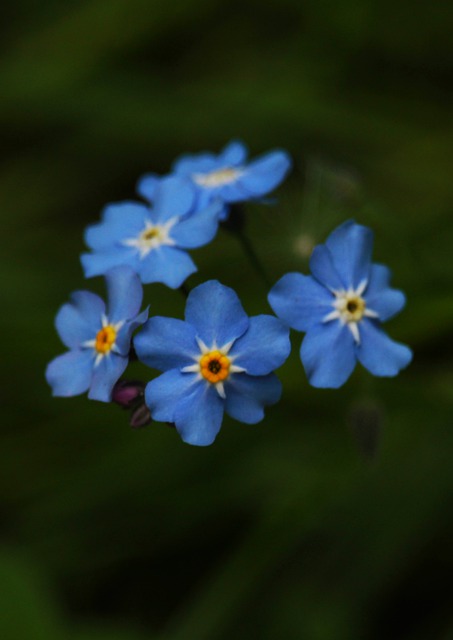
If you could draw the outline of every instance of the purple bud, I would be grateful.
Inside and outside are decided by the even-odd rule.
[[[130,419],[130,426],[135,429],[144,427],[152,422],[150,412],[147,406],[143,403],[133,410]]]
[[[139,400],[143,397],[145,385],[143,382],[135,381],[119,380],[115,385],[112,392],[112,401],[126,409],[130,408]]]

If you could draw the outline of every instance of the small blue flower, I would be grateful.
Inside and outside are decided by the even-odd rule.
[[[87,228],[85,236],[86,243],[95,252],[81,255],[81,261],[86,277],[103,274],[113,266],[125,264],[133,268],[144,283],[160,282],[172,288],[179,288],[187,277],[197,270],[195,265],[185,249],[197,248],[210,242],[217,232],[219,215],[223,205],[214,202],[194,214],[195,191],[189,180],[175,177],[169,177],[161,180],[154,197],[154,206],[150,208],[140,203],[128,202],[110,205],[104,210],[102,222]]]
[[[148,309],[139,314],[142,298],[142,286],[137,275],[130,267],[122,266],[110,270],[106,275],[109,302],[107,312],[104,302],[99,296],[87,291],[78,291],[72,294],[70,303],[63,305],[56,316],[56,329],[62,341],[70,350],[51,361],[46,370],[46,378],[55,396],[73,396],[81,394],[89,390],[88,397],[92,399],[110,402],[112,389],[128,365],[131,338],[133,331],[147,320]]]
[[[286,176],[291,166],[290,156],[286,152],[279,150],[270,152],[247,164],[247,149],[241,142],[233,141],[225,147],[220,154],[205,153],[183,156],[174,163],[172,170],[174,174],[190,179],[198,191],[198,206],[203,207],[215,198],[220,198],[223,202],[228,204],[246,201],[263,197],[278,186]],[[137,187],[139,194],[148,200],[153,201],[160,178],[154,174],[148,174],[141,178]],[[226,218],[228,211],[226,207],[221,217]]]
[[[187,300],[185,321],[160,317],[151,318],[133,341],[139,359],[149,366],[165,372],[146,385],[145,398],[154,420],[174,423],[183,440],[191,444],[203,446],[213,442],[221,426],[224,411],[235,419],[250,424],[258,423],[264,416],[263,406],[277,403],[281,394],[281,383],[272,372],[284,363],[290,351],[289,332],[276,317],[265,315],[248,318],[234,291],[216,281],[209,281],[192,290]]]
[[[290,273],[283,276],[271,290],[269,296],[270,305],[285,324],[297,330],[307,332],[302,344],[300,356],[311,385],[322,388],[337,388],[344,384],[354,370],[357,360],[374,375],[392,377],[409,364],[412,358],[412,351],[406,346],[391,340],[381,328],[381,324],[399,312],[405,306],[405,297],[403,293],[390,287],[391,272],[386,266],[371,263],[373,235],[371,230],[352,221],[348,221],[332,232],[325,244],[315,247],[310,260],[310,266],[313,276],[305,276],[298,273]]]

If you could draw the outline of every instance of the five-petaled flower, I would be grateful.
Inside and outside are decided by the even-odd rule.
[[[164,373],[150,382],[146,387],[145,398],[154,420],[173,423],[184,441],[196,445],[208,445],[213,442],[221,426],[224,411],[237,420],[251,424],[259,422],[264,416],[263,406],[277,403],[281,394],[281,383],[272,371],[283,364],[290,352],[289,331],[276,317],[267,315],[248,317],[234,291],[216,281],[208,281],[192,290],[187,300],[185,321],[170,318],[156,317],[150,319],[134,339],[134,345],[139,359]]]
[[[88,291],[78,291],[72,294],[71,302],[62,306],[57,314],[55,322],[57,331],[63,343],[68,347],[69,351],[51,361],[46,370],[46,378],[55,396],[74,396],[89,391],[88,398],[107,402],[111,401],[112,388],[124,371],[128,363],[132,332],[148,318],[148,310],[139,313],[142,301],[142,286],[137,275],[130,267],[122,266],[111,269],[106,275],[108,294],[108,309],[100,297]]]
[[[311,277],[292,272],[283,276],[271,290],[269,300],[272,308],[285,324],[297,330],[306,332],[301,348],[301,359],[311,385],[323,388],[338,388],[348,379],[355,367],[357,360],[375,376],[394,376],[411,362],[412,352],[408,347],[390,339],[381,328],[381,323],[394,316],[404,307],[405,297],[403,293],[390,287],[390,270],[383,265],[371,263],[373,235],[371,230],[352,221],[347,221],[331,233],[325,244],[315,247],[310,260]]]
[[[199,207],[203,207],[215,198],[220,198],[226,205],[256,199],[261,198],[277,187],[284,179],[291,167],[291,159],[285,151],[279,150],[272,151],[252,161],[247,164],[247,149],[241,142],[232,141],[217,155],[207,152],[194,155],[185,155],[178,159],[172,167],[173,174],[190,179],[197,190]],[[137,187],[138,193],[148,200],[153,201],[161,178],[154,174],[147,174],[140,179]],[[222,220],[228,215],[228,208],[225,206],[221,215]]]
[[[160,282],[172,288],[179,288],[187,277],[197,270],[195,264],[185,250],[200,247],[211,241],[217,232],[219,216],[222,210],[222,204],[214,201],[201,209],[197,207],[195,190],[189,180],[175,177],[169,177],[161,180],[153,199],[154,204],[151,208],[140,203],[128,202],[110,205],[104,210],[102,222],[87,228],[85,236],[86,243],[94,252],[81,255],[81,262],[87,277],[103,274],[114,265],[126,264],[133,268],[139,275],[143,283]]]

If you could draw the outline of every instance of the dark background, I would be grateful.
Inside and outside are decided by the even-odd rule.
[[[222,2],[217,0],[50,0],[40,3],[18,0],[0,8],[0,152],[2,407],[0,459],[0,637],[4,640],[213,640],[254,638],[296,640],[449,640],[453,639],[452,454],[453,217],[452,24],[449,2],[409,0],[275,0]],[[274,282],[289,269],[307,272],[309,249],[350,216],[376,230],[375,259],[393,267],[395,285],[407,291],[408,308],[387,326],[392,337],[411,344],[415,362],[396,379],[375,379],[359,369],[340,392],[310,389],[298,357],[301,334],[293,334],[293,353],[279,373],[284,385],[283,398],[258,426],[245,426],[227,418],[214,446],[199,449],[182,443],[174,431],[158,424],[133,432],[119,408],[78,398],[52,400],[43,376],[46,363],[64,350],[52,325],[56,311],[75,288],[103,291],[102,278],[85,283],[78,259],[84,226],[97,220],[105,203],[133,198],[136,180],[145,171],[167,172],[173,159],[182,153],[221,149],[232,137],[246,141],[253,156],[279,146],[294,157],[294,172],[279,190],[276,206],[249,205],[246,229]],[[212,244],[192,253],[200,271],[187,282],[191,287],[213,277],[236,289],[248,313],[268,313],[267,293],[234,239],[222,230]],[[153,314],[182,316],[183,296],[160,285],[148,285],[144,294]],[[155,374],[137,365],[131,373],[145,378]]]

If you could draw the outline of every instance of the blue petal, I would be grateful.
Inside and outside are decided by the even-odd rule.
[[[276,314],[285,324],[299,331],[306,331],[333,310],[332,303],[334,299],[330,291],[316,281],[313,277],[295,273],[288,273],[281,278],[271,290],[268,297],[269,303]]]
[[[144,227],[149,210],[143,205],[137,203],[127,202],[109,205],[104,210],[102,216],[102,222],[88,227],[85,231],[85,242],[91,249],[100,250],[107,250],[120,243],[125,239],[138,236]]]
[[[197,211],[203,211],[207,207],[211,205],[215,201],[222,200],[218,193],[216,189],[213,189],[202,187],[199,185],[195,185],[196,191],[196,198],[194,208],[194,213],[190,215],[190,219],[194,214],[195,216]]]
[[[85,319],[87,323],[94,327],[98,327],[102,315],[105,311],[105,305],[103,300],[99,296],[88,291],[76,291],[71,294],[70,298],[71,302]]]
[[[82,343],[95,337],[96,333],[102,326],[102,316],[105,312],[105,306],[103,301],[99,296],[87,291],[78,291],[71,294],[71,302],[62,306],[57,314],[55,321],[55,325],[58,333],[63,343],[70,348],[78,347]]]
[[[377,312],[381,321],[386,321],[398,313],[405,305],[406,299],[403,292],[390,287],[391,272],[387,267],[374,263],[371,267],[369,282],[364,296],[368,308]]]
[[[257,159],[249,164],[242,175],[238,179],[238,183],[247,197],[259,197],[266,194],[278,186],[286,176],[291,167],[291,161],[290,157],[286,152],[280,151],[273,151]]]
[[[354,369],[356,362],[354,347],[354,340],[350,331],[346,326],[337,321],[333,321],[325,324],[319,324],[309,330],[302,343],[300,354],[309,381],[312,386],[320,388],[338,388],[344,384]]]
[[[139,268],[139,262],[138,253],[135,248],[125,247],[120,247],[105,251],[101,251],[94,253],[85,253],[80,256],[81,263],[84,271],[85,277],[89,278],[95,276],[105,274],[108,270],[120,265],[128,265],[138,272]]]
[[[194,326],[199,337],[209,348],[216,342],[219,348],[244,334],[249,325],[249,320],[236,294],[232,289],[221,284],[217,281],[211,280],[200,285],[191,291],[187,300],[185,315],[185,320]]]
[[[244,190],[239,177],[237,177],[230,183],[229,183],[215,187],[202,187],[208,194],[209,192],[211,198],[219,198],[228,203],[241,202],[250,198],[250,194]]]
[[[330,290],[340,290],[344,288],[344,285],[338,274],[333,262],[332,255],[325,245],[317,245],[314,249],[311,255],[309,263],[310,269],[313,275],[319,282]]]
[[[138,194],[150,202],[153,202],[157,188],[163,177],[156,174],[150,173],[146,174],[139,179],[136,189]]]
[[[139,314],[131,321],[125,323],[118,333],[115,343],[116,348],[119,354],[125,356],[129,356],[131,340],[133,332],[147,320],[148,316],[149,308],[146,308],[143,312]]]
[[[277,377],[273,374],[255,377],[244,374],[233,374],[229,379],[225,386],[226,397],[225,404],[225,411],[233,418],[239,421],[249,424],[254,424],[262,420],[264,416],[264,406],[275,404],[281,398],[282,386]]]
[[[211,153],[202,153],[198,154],[188,154],[183,156],[176,160],[171,170],[178,175],[191,176],[195,173],[202,173],[209,172],[218,168],[219,168],[219,162],[216,156]]]
[[[223,221],[229,218],[230,208],[227,203],[223,203],[223,206],[221,211],[219,215],[219,221]]]
[[[177,403],[175,411],[175,425],[183,441],[190,444],[200,446],[206,446],[212,444],[221,426],[224,409],[224,402],[219,396],[213,385],[206,383],[200,383],[195,385],[192,393],[184,397]]]
[[[153,250],[143,259],[139,263],[139,274],[143,283],[161,282],[171,288],[179,288],[188,277],[197,270],[196,266],[188,254],[184,251],[174,247],[166,246],[162,246]]]
[[[90,385],[92,376],[92,371],[94,362],[92,350],[76,350],[67,352],[59,356],[50,362],[46,370],[46,380],[51,387],[54,396],[68,397],[78,395],[87,391]]]
[[[88,394],[88,398],[104,402],[111,402],[111,395],[114,384],[118,381],[128,364],[128,358],[110,352],[109,354],[103,357],[98,364],[94,366],[92,380]]]
[[[408,347],[389,338],[385,332],[374,322],[367,320],[363,320],[360,324],[360,329],[361,343],[357,348],[357,357],[361,364],[373,374],[377,376],[390,377],[397,375],[401,369],[405,368],[412,361],[412,352]]]
[[[289,355],[291,348],[289,337],[289,330],[275,317],[268,315],[259,315],[249,319],[249,328],[234,344],[228,355],[234,356],[234,365],[245,368],[248,374],[256,376],[262,376],[270,373],[282,365]]]
[[[161,422],[169,422],[173,423],[175,420],[175,411],[178,404],[186,395],[191,395],[194,391],[195,387],[199,385],[199,381],[196,374],[186,373],[182,373],[177,369],[173,369],[168,371],[149,382],[145,390],[145,400],[148,407],[154,420]]]
[[[164,222],[175,217],[182,217],[190,212],[194,204],[196,191],[191,181],[187,179],[175,176],[170,176],[162,179],[155,192],[154,199],[153,216],[157,222]]]
[[[143,294],[143,290],[140,279],[134,270],[128,266],[118,266],[108,271],[105,276],[108,290],[108,319],[110,323],[116,323],[120,321],[129,320],[135,317],[139,312],[142,302]]]
[[[134,339],[134,344],[138,358],[148,366],[164,371],[175,368],[180,368],[195,363],[195,358],[201,354],[195,338],[196,334],[194,327],[186,322],[177,319],[160,317],[153,317],[147,321],[143,328]]]
[[[208,207],[213,205],[214,203],[219,207],[218,220],[221,221],[227,219],[229,212],[229,207],[222,195],[222,191],[221,188],[210,188],[200,187],[197,189],[196,202],[193,214],[189,215],[189,219],[198,214],[197,212],[201,212]]]
[[[124,201],[107,205],[102,212],[102,220],[108,224],[121,223],[125,221],[128,223],[136,225],[143,224],[146,218],[147,213],[149,209],[147,206],[139,202],[129,201]]]
[[[171,236],[175,241],[179,247],[186,249],[196,248],[204,245],[210,242],[216,235],[219,223],[219,217],[223,210],[223,203],[219,202],[213,202],[203,210],[193,214],[176,225],[171,230]]]
[[[246,161],[247,155],[247,148],[242,142],[238,141],[232,141],[224,148],[219,156],[219,163],[226,167],[234,167],[242,164]]]
[[[331,253],[334,266],[342,281],[345,289],[351,287],[356,288],[364,281],[368,280],[370,270],[373,245],[373,232],[369,228],[357,224],[351,220],[341,225],[331,233],[326,242],[326,246]]]

